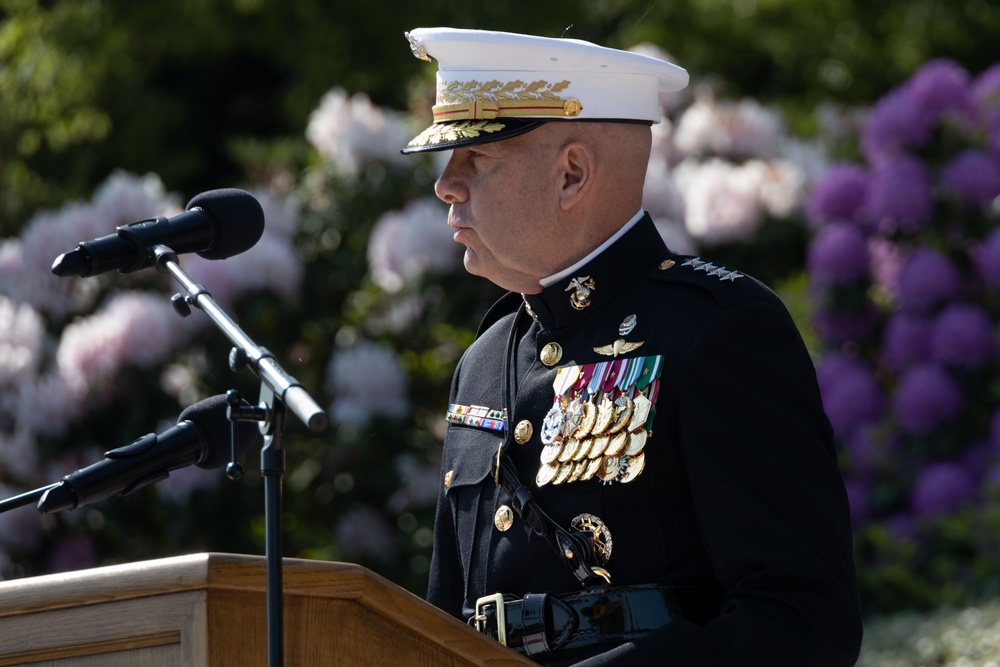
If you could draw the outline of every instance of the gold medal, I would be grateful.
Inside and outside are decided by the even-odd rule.
[[[597,473],[598,477],[605,482],[611,482],[616,478],[620,470],[620,467],[618,457],[614,456],[605,456],[601,458],[601,464]]]
[[[597,410],[597,415],[592,432],[595,435],[600,435],[604,433],[612,421],[614,414],[614,404],[606,394],[601,400]]]
[[[572,471],[572,464],[562,464],[559,468],[552,481],[552,485],[559,485],[566,481]]]
[[[623,453],[627,456],[635,456],[643,450],[648,436],[648,432],[642,429],[629,434],[629,442]]]
[[[605,435],[594,438],[593,443],[587,456],[592,459],[599,459],[604,453],[608,446],[610,441],[610,437]]]
[[[542,465],[539,469],[536,475],[536,486],[541,487],[551,482],[554,478],[558,471],[558,468],[550,465]]]
[[[605,456],[618,456],[629,442],[629,433],[623,430],[612,436],[604,453]]]
[[[578,451],[580,447],[580,440],[573,438],[566,440],[558,459],[559,463],[565,463],[571,460]]]
[[[570,483],[579,480],[582,475],[586,470],[587,466],[587,461],[580,461],[573,464],[571,472],[567,480]]]
[[[598,410],[591,401],[587,401],[582,404],[583,413],[578,427],[574,435],[579,438],[584,438],[590,434],[596,422],[597,414]]]
[[[540,459],[543,464],[548,465],[554,465],[562,451],[562,442],[560,441],[543,446],[540,455]]]
[[[628,427],[628,431],[635,431],[645,425],[649,415],[652,403],[645,395],[640,393],[635,398],[633,402],[633,412]]]
[[[628,396],[623,394],[614,403],[614,410],[612,420],[607,431],[612,434],[624,431],[631,418],[633,411],[633,401]]]
[[[623,483],[631,482],[641,474],[644,468],[645,462],[645,453],[641,453],[637,456],[629,459],[626,464],[624,473],[620,481]]]
[[[603,462],[603,458],[597,457],[599,458],[590,459],[587,463],[586,468],[580,479],[584,481],[592,479],[601,467]]]

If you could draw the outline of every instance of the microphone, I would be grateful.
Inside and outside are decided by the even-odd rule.
[[[38,502],[38,510],[45,514],[71,509],[99,501],[112,495],[125,496],[138,489],[168,477],[170,471],[194,464],[205,469],[219,468],[230,461],[231,422],[226,414],[228,406],[225,395],[218,395],[203,400],[187,408],[181,413],[177,424],[158,435],[151,433],[141,437],[129,444],[105,453],[105,459],[68,475],[58,484],[48,489]],[[238,454],[242,454],[254,443],[258,430],[257,423],[250,421],[236,421],[236,447]]]
[[[206,259],[214,260],[223,259],[247,251],[261,238],[264,226],[264,213],[259,203],[251,194],[239,189],[231,188],[209,191],[195,196],[188,204],[185,212],[171,218],[157,217],[117,227],[116,233],[78,244],[77,248],[61,255],[53,261],[52,272],[58,276],[75,276],[88,277],[113,270],[128,273],[152,266],[155,261],[151,249],[157,245],[165,245],[178,254],[194,252]]]

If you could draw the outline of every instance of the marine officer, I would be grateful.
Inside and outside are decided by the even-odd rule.
[[[640,206],[653,124],[660,121],[659,93],[683,88],[689,79],[684,69],[660,60],[579,41],[484,31],[430,28],[407,33],[414,55],[438,64],[433,122],[403,152],[452,151],[435,191],[450,207],[448,222],[465,251],[465,269],[510,291],[489,311],[454,375],[443,455],[428,600],[543,665],[853,666],[860,648],[861,624],[846,496],[810,358],[787,310],[768,288],[739,270],[670,251]]]

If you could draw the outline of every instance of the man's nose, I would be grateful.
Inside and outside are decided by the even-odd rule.
[[[465,202],[468,198],[468,191],[463,179],[462,179],[455,155],[453,154],[449,160],[444,170],[438,178],[434,186],[435,193],[442,201],[450,205]]]

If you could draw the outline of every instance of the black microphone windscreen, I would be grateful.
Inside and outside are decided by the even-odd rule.
[[[262,235],[265,222],[262,208],[257,200],[246,191],[234,188],[228,188],[205,192],[193,197],[187,205],[186,211],[200,206],[217,224],[217,237],[213,248],[196,253],[206,259],[215,260],[224,259],[244,252],[254,246]]]
[[[179,416],[178,423],[189,421],[198,427],[209,444],[209,454],[206,460],[196,465],[204,469],[215,469],[229,463],[231,458],[231,422],[227,416],[227,404],[225,395],[217,395],[202,400],[186,408]],[[236,422],[237,430],[237,454],[242,455],[251,447],[259,431],[257,422],[240,420]]]

